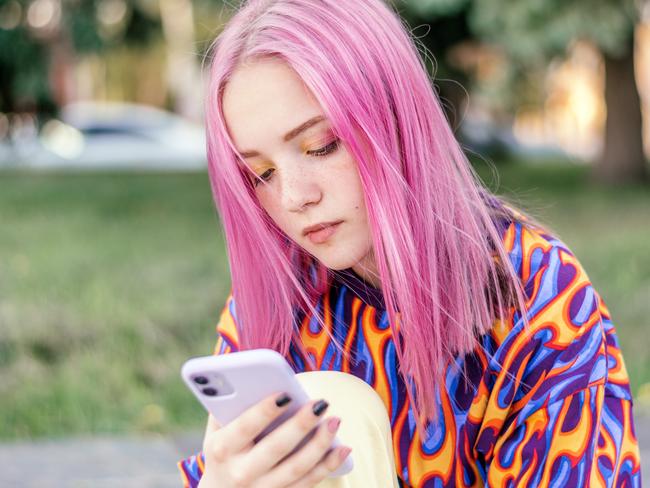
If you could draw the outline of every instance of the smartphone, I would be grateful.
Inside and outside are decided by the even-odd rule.
[[[181,375],[185,383],[204,407],[222,425],[229,423],[246,410],[272,394],[286,392],[292,399],[284,413],[277,418],[254,439],[255,444],[296,413],[300,408],[311,400],[296,378],[293,370],[283,356],[274,350],[266,349],[256,349],[220,355],[214,355],[189,359],[182,366]],[[329,475],[336,477],[349,473],[353,467],[351,453],[340,467]],[[312,438],[316,431],[316,426],[296,447],[287,457],[299,449]],[[332,449],[341,444],[336,437],[332,444]]]

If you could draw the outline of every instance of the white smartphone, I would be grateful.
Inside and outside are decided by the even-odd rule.
[[[274,421],[253,440],[257,442],[292,416],[304,405],[311,400],[295,377],[295,373],[282,355],[271,349],[256,349],[232,353],[192,358],[185,362],[181,370],[182,379],[204,407],[222,425],[227,424],[246,410],[272,394],[287,393],[292,399],[285,412]],[[349,473],[353,467],[351,453],[340,467],[329,475],[336,477]],[[317,432],[315,427],[296,447],[292,453],[301,448]],[[332,449],[341,444],[336,437],[332,444]]]

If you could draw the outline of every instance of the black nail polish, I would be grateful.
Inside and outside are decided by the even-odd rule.
[[[282,407],[289,403],[291,400],[290,396],[285,393],[283,394],[277,398],[275,402],[278,407]]]
[[[320,416],[327,409],[329,405],[325,400],[319,400],[318,402],[314,404],[313,408],[313,412],[316,416]]]

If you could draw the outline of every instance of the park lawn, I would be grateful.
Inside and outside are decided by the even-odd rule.
[[[213,328],[230,286],[224,247],[205,174],[64,174],[40,175],[0,174],[0,313],[0,438],[10,438],[94,432],[171,429],[178,426],[197,425],[204,420],[201,408],[180,383],[179,367],[188,356],[211,354],[215,337]]]
[[[0,419],[0,439],[27,438],[95,432],[172,431],[203,426],[205,414],[180,381],[179,368],[187,357],[212,353],[214,325],[230,287],[224,242],[212,204],[207,175],[200,173],[144,174],[109,173],[50,174],[0,173]],[[541,167],[506,164],[500,166],[500,190],[553,228],[575,252],[608,305],[616,324],[635,392],[650,380],[650,253],[650,193],[648,189],[610,190],[593,188],[585,183],[585,168],[557,164]],[[496,185],[487,166],[477,162],[478,171],[493,189]]]

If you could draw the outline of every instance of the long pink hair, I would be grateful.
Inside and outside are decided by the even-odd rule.
[[[434,387],[442,381],[445,366],[456,355],[469,352],[477,346],[477,336],[487,332],[497,319],[505,320],[513,303],[523,310],[523,290],[502,243],[502,232],[493,220],[499,200],[481,186],[451,130],[414,41],[396,13],[380,0],[250,0],[234,15],[213,45],[206,108],[209,173],[213,192],[226,238],[241,349],[268,347],[287,355],[292,341],[304,353],[294,319],[297,308],[318,317],[314,302],[328,287],[331,273],[284,234],[260,207],[225,124],[222,106],[222,92],[234,70],[244,61],[271,56],[286,62],[314,94],[336,133],[355,159],[364,189],[374,251],[386,307],[395,341],[400,367],[421,433],[423,421],[436,417]]]

